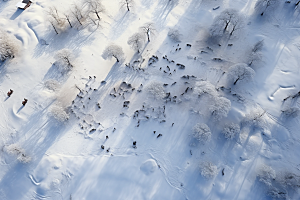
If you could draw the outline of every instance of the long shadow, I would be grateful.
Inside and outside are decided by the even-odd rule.
[[[0,84],[4,81],[7,71],[7,63],[6,65],[7,61],[1,62],[0,60]]]
[[[0,1],[0,14],[9,4],[9,2],[7,1]]]
[[[24,10],[20,9],[17,9],[14,14],[10,17],[10,20],[14,20],[23,13]]]
[[[59,65],[57,64],[53,63],[55,64],[52,64],[52,65],[44,76],[43,81],[49,80],[52,79],[57,81],[61,83],[62,83],[66,82],[69,77],[68,74],[69,73],[71,72],[64,70],[60,70],[60,67],[56,65]]]
[[[28,171],[32,171],[36,168],[40,161],[43,157],[45,153],[62,134],[70,126],[72,126],[72,122],[63,126],[57,126],[53,125],[54,123],[47,118],[46,119],[42,117],[46,114],[47,110],[53,103],[52,101],[49,105],[42,110],[38,111],[32,116],[30,121],[22,128],[22,133],[18,138],[14,139],[14,143],[20,143],[21,145],[32,159],[31,163],[23,164],[18,162],[11,164],[10,168],[2,178],[0,182],[0,186],[2,194],[8,199],[23,199],[29,189],[33,186],[28,176]],[[23,139],[25,135],[26,139]]]
[[[23,105],[18,109],[17,113],[18,113],[25,107]]]
[[[33,58],[35,58],[40,57],[43,53],[52,54],[63,48],[72,49],[73,53],[76,54],[80,52],[81,47],[87,45],[92,44],[92,43],[94,39],[93,35],[97,30],[97,29],[92,32],[86,32],[85,29],[81,30],[77,30],[75,27],[71,29],[69,29],[64,32],[58,34],[58,35],[51,29],[48,34],[47,34],[43,36],[39,36],[40,43],[35,47]],[[63,42],[60,41],[65,41]]]
[[[122,16],[112,25],[110,33],[112,41],[118,38],[124,33],[131,23],[133,23],[137,18],[137,16],[135,14],[130,12],[127,12]],[[119,17],[118,15],[117,18]]]

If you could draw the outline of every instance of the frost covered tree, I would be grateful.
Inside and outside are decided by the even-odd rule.
[[[258,128],[264,128],[267,122],[264,116],[266,113],[266,111],[260,108],[252,108],[249,113],[246,114],[244,120],[243,119],[243,124],[248,124],[253,125]]]
[[[209,107],[209,109],[211,112],[214,119],[218,121],[227,116],[228,113],[231,107],[231,101],[224,97],[215,97],[214,100],[215,101],[214,104]]]
[[[217,16],[212,25],[210,29],[210,34],[213,36],[221,36],[227,32],[231,35],[230,36],[234,34],[237,30],[242,28],[244,23],[243,17],[241,16],[237,10],[231,9],[226,9],[218,16]]]
[[[272,12],[278,5],[280,1],[278,0],[258,0],[255,5],[255,10],[259,13],[260,13],[261,16],[263,16],[267,10],[271,10],[268,12]]]
[[[56,64],[60,67],[62,71],[68,71],[73,69],[74,68],[74,64],[73,63],[75,60],[75,58],[71,51],[72,50],[66,49],[62,49],[56,53],[54,57],[56,60],[55,64]]]
[[[118,62],[123,59],[124,55],[122,48],[119,46],[114,44],[110,44],[112,45],[107,46],[103,52],[102,57],[105,59],[111,59],[113,56],[117,61]]]
[[[150,22],[149,22],[145,24],[141,27],[140,28],[143,33],[147,35],[148,42],[150,42],[150,38],[151,34],[154,35],[155,31],[156,31],[154,23]]]
[[[101,2],[99,1],[101,0],[92,0],[88,1],[88,7],[89,13],[92,13],[96,15],[99,21],[100,20],[101,20],[100,14],[104,12],[105,10],[105,9]]]
[[[3,62],[9,59],[11,59],[15,57],[18,52],[20,47],[19,46],[17,42],[17,39],[10,37],[7,33],[2,30],[0,30],[0,62]]]
[[[130,44],[131,48],[139,53],[140,53],[140,51],[142,48],[144,44],[145,38],[143,34],[141,33],[136,33],[130,37],[127,42],[129,46]]]
[[[200,164],[200,168],[201,174],[202,176],[208,179],[210,179],[214,177],[218,174],[218,171],[217,166],[210,162],[204,162]]]
[[[226,124],[222,131],[222,135],[223,133],[225,137],[227,139],[233,139],[240,131],[240,126],[238,124],[232,123],[228,123],[230,124]]]
[[[197,82],[194,89],[194,93],[199,97],[202,97],[204,95],[209,95],[209,96],[214,98],[215,97],[218,95],[214,85],[213,85],[208,81],[199,81],[201,82]]]
[[[134,3],[134,0],[123,0],[119,3],[121,3],[121,7],[126,7],[128,12],[129,10],[130,12],[130,8],[133,7]]]
[[[203,144],[209,141],[211,137],[211,131],[210,129],[206,124],[202,123],[197,123],[193,128],[193,132],[192,134],[193,138],[197,139],[199,142]]]
[[[240,64],[236,64],[230,67],[228,71],[228,75],[231,80],[233,80],[233,84],[235,85],[239,82],[249,82],[253,80],[255,73],[253,69],[249,67],[246,64],[242,63],[238,63]]]

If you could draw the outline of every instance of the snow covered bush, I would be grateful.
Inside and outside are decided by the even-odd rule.
[[[121,59],[122,61],[124,54],[122,48],[119,46],[114,44],[110,44],[112,45],[107,46],[104,51],[102,55],[103,58],[106,59],[111,59],[113,57],[118,61],[116,62],[120,62]]]
[[[263,40],[258,41],[256,44],[255,44],[251,50],[251,52],[248,59],[248,65],[251,66],[256,63],[260,61],[261,61],[262,57],[262,55],[260,51],[261,51],[264,45],[264,44]]]
[[[50,108],[50,116],[51,116],[56,120],[61,123],[62,123],[66,122],[69,118],[69,115],[63,107],[59,105],[55,105]]]
[[[275,180],[276,176],[275,170],[270,167],[270,166],[263,164],[258,170],[257,176],[259,181],[262,182],[269,187],[272,185],[272,181]]]
[[[211,36],[223,36],[226,32],[229,33],[230,36],[234,34],[235,32],[243,27],[244,22],[243,18],[239,13],[237,10],[231,9],[225,9],[220,15],[216,17],[210,29],[210,32]]]
[[[214,104],[209,107],[210,112],[211,110],[212,116],[213,116],[215,120],[219,121],[220,120],[224,117],[226,117],[228,113],[231,108],[231,101],[224,97],[215,97],[214,100]]]
[[[170,29],[168,33],[168,37],[174,42],[179,43],[177,42],[181,42],[180,36],[181,38],[181,36],[178,30],[174,29]]]
[[[14,58],[18,52],[19,50],[19,46],[17,42],[17,39],[11,37],[5,32],[1,30],[0,31],[0,62],[4,62],[5,60]]]
[[[213,86],[210,82],[206,81],[199,81],[201,82],[197,82],[194,89],[194,93],[200,97],[206,94],[211,96],[213,97],[217,96],[217,92],[214,85]]]
[[[218,171],[217,166],[210,162],[204,162],[200,164],[200,168],[201,174],[202,176],[208,179],[210,179],[214,177],[218,174]]]
[[[253,125],[254,126],[258,128],[264,128],[267,122],[266,123],[266,119],[264,119],[264,117],[265,113],[267,112],[260,108],[252,108],[249,113],[246,114],[244,120],[243,119],[243,124]]]
[[[51,80],[48,80],[44,82],[44,86],[49,90],[56,91],[60,86],[59,82],[53,79],[49,79]]]
[[[16,156],[18,161],[22,163],[29,163],[31,161],[31,157],[26,154],[24,149],[22,148],[17,144],[10,144],[12,145],[5,146],[4,149],[8,154]]]
[[[202,123],[197,123],[193,128],[193,132],[192,134],[193,138],[197,139],[200,143],[204,144],[210,140],[211,138],[211,131],[210,129],[206,124]]]
[[[295,118],[299,116],[300,114],[300,109],[296,107],[291,107],[287,109],[282,111],[282,114],[286,117],[290,117]]]
[[[242,63],[238,63],[240,64],[236,64],[230,67],[228,71],[228,76],[232,81],[235,86],[238,82],[249,82],[253,80],[255,73],[253,69],[249,67],[246,64]]]
[[[146,88],[149,94],[156,99],[163,99],[166,95],[164,88],[162,83],[158,82],[151,82]]]
[[[66,49],[62,49],[56,53],[54,57],[56,60],[55,65],[58,66],[62,73],[65,72],[67,72],[73,69],[74,67],[73,63],[75,60],[75,58],[71,51],[72,50]]]
[[[240,131],[240,126],[238,124],[232,123],[228,123],[230,124],[226,124],[222,131],[222,135],[223,133],[225,137],[227,139],[233,139]]]
[[[129,44],[131,48],[139,53],[140,53],[140,51],[142,48],[144,44],[145,38],[143,34],[141,33],[136,33],[130,37],[127,42],[128,44],[128,46]]]

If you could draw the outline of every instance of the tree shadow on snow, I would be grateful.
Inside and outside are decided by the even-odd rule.
[[[69,29],[64,32],[57,34],[56,35],[53,29],[49,29],[49,33],[44,36],[43,39],[40,39],[39,43],[35,48],[33,57],[36,58],[40,57],[42,54],[46,52],[46,53],[51,55],[55,54],[58,50],[66,48],[68,49],[72,49],[73,53],[75,54],[79,53],[81,47],[91,44],[94,40],[93,33],[94,33],[98,30],[97,29],[92,32],[86,32],[84,28],[82,29],[84,30],[78,30],[74,27],[75,28]]]
[[[9,5],[9,1],[7,0],[5,1],[0,1],[0,13]]]
[[[168,16],[174,8],[178,5],[179,1],[179,0],[172,1],[168,0],[160,0],[155,10],[155,15],[154,13],[155,19],[155,23],[160,25],[158,26],[160,27],[164,27],[165,22]]]
[[[109,33],[111,40],[114,40],[120,37],[126,30],[137,18],[136,14],[132,13],[127,11],[127,12],[122,15],[124,16],[119,16],[123,14],[120,12],[116,18],[117,18],[117,20],[116,22],[112,24],[110,33]]]
[[[69,73],[71,72],[67,71],[61,71],[58,66],[54,63],[52,65],[44,76],[43,81],[51,80],[49,79],[55,80],[61,83],[62,83],[66,82],[69,77]]]
[[[48,118],[43,118],[47,111],[47,109],[53,102],[46,107],[42,110],[38,111],[30,117],[30,119],[26,125],[22,128],[21,135],[17,138],[14,139],[14,143],[18,143],[18,141],[21,141],[21,145],[32,159],[31,163],[23,164],[18,162],[17,160],[15,164],[11,164],[10,168],[2,178],[0,182],[1,194],[8,199],[24,199],[24,195],[26,195],[29,189],[33,187],[32,183],[28,177],[28,171],[31,170],[31,171],[35,169],[43,157],[45,153],[62,134],[65,130],[70,124],[65,125],[67,126],[57,126],[50,122],[50,124]],[[26,143],[22,142],[22,138],[25,136],[26,138]]]

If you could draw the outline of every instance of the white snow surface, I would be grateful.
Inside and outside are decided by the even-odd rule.
[[[68,13],[74,2],[65,0],[36,0],[25,12],[14,7],[20,0],[0,1],[0,29],[6,32],[20,44],[21,48],[16,56],[0,64],[0,200],[62,199],[83,200],[108,199],[183,200],[187,199],[232,200],[300,199],[300,131],[299,111],[300,103],[300,69],[299,9],[294,2],[274,1],[277,5],[267,8],[263,16],[255,11],[256,0],[136,0],[129,12],[119,1],[102,0],[105,10],[96,24],[86,18],[81,26],[72,16],[73,29],[67,26],[56,34],[48,20],[47,12],[51,6],[56,6],[61,14]],[[211,38],[208,33],[215,18],[223,11],[230,8],[237,10],[243,17],[243,26],[232,36],[225,32],[221,38]],[[156,29],[139,53],[131,49],[127,42],[129,37],[138,32],[143,24],[152,22]],[[256,71],[252,82],[239,81],[234,86],[229,80],[228,69],[238,63],[244,63]],[[63,49],[68,49],[73,53],[72,70],[62,73],[56,65],[55,53]],[[125,57],[118,63],[114,58],[104,61],[102,53],[109,44],[120,45]],[[210,140],[202,144],[193,137],[193,128],[197,124],[205,124],[210,130]],[[218,103],[215,98],[227,99],[230,103],[219,120],[215,120],[210,108]],[[232,123],[237,127],[230,139],[225,138],[223,129]],[[264,46],[255,53],[251,52],[254,45],[262,39]],[[29,101],[24,107],[21,103],[25,97]],[[14,91],[11,97],[6,96],[10,88]],[[261,59],[249,64],[252,57]]]

